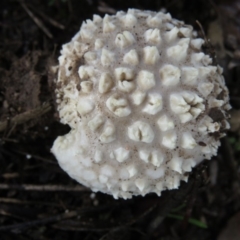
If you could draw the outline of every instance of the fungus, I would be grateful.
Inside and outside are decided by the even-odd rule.
[[[55,141],[52,150],[62,168],[74,179],[95,191],[100,191],[112,195],[116,198],[130,198],[134,195],[144,195],[151,192],[160,195],[163,190],[178,188],[181,180],[187,181],[189,172],[198,164],[205,159],[209,159],[216,154],[220,144],[219,139],[225,135],[225,130],[229,128],[227,111],[230,109],[228,93],[224,80],[221,67],[211,65],[212,59],[201,50],[204,40],[198,37],[192,27],[172,18],[170,14],[160,12],[144,11],[131,9],[126,12],[121,11],[112,16],[107,15],[103,18],[97,15],[83,23],[80,30],[69,43],[63,45],[59,59],[58,73],[56,81],[56,95],[57,107],[61,122],[70,126],[71,130],[68,134],[58,137]]]

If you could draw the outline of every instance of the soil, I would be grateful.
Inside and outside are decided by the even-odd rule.
[[[188,183],[182,183],[180,189],[164,192],[161,197],[151,194],[144,197],[135,197],[130,200],[115,200],[110,196],[99,193],[94,193],[70,179],[68,175],[61,170],[50,150],[55,138],[68,132],[70,127],[60,124],[55,107],[53,78],[50,68],[56,64],[62,44],[68,42],[79,29],[83,20],[91,18],[93,14],[112,14],[119,10],[126,10],[130,8],[146,9],[158,11],[164,7],[175,18],[180,19],[193,26],[203,38],[211,38],[211,42],[206,45],[206,49],[224,69],[225,80],[230,92],[231,104],[236,111],[240,108],[240,0],[147,0],[130,0],[126,1],[114,0],[34,0],[30,1],[16,0],[0,0],[0,174],[0,240],[15,239],[23,240],[32,239],[45,239],[119,240],[126,239],[153,240],[211,240],[215,239],[222,240],[240,239],[239,227],[240,221],[240,192],[239,169],[240,143],[238,131],[229,132],[223,140],[218,155],[198,166],[191,175]]]

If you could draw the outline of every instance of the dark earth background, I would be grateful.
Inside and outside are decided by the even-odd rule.
[[[34,239],[111,240],[145,239],[172,240],[184,239],[189,240],[240,240],[240,183],[239,179],[240,163],[240,115],[238,110],[240,106],[240,1],[235,0],[129,0],[125,1],[111,0],[96,1],[92,0],[0,0],[0,7],[0,240],[16,239],[23,240]],[[210,38],[211,42],[206,44],[205,49],[223,67],[233,109],[232,129],[223,140],[217,156],[197,167],[191,175],[189,183],[182,183],[180,190],[166,191],[159,197],[150,194],[145,197],[135,197],[131,200],[114,200],[111,196],[99,193],[94,194],[68,177],[60,168],[50,150],[55,138],[68,132],[70,128],[59,123],[54,101],[54,85],[50,67],[57,64],[57,59],[62,44],[68,42],[79,29],[83,20],[91,18],[93,14],[113,14],[119,10],[126,10],[130,7],[158,11],[164,7],[172,16],[194,26],[200,36],[206,39]]]

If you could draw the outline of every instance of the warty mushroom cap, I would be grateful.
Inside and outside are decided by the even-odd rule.
[[[143,195],[153,192],[160,195],[163,190],[178,188],[181,180],[187,181],[189,172],[198,164],[205,159],[209,159],[216,154],[220,143],[218,139],[224,135],[224,131],[229,128],[227,111],[230,109],[228,93],[222,74],[222,68],[218,66],[213,66],[211,57],[202,52],[203,39],[197,37],[191,26],[172,18],[169,13],[136,10],[131,8],[126,12],[121,11],[111,16],[107,15],[103,18],[97,15],[83,23],[80,30],[69,43],[63,45],[59,59],[58,75],[56,81],[56,96],[57,106],[61,122],[70,126],[71,130],[68,134],[59,137],[55,140],[52,150],[62,168],[74,179],[95,191],[99,191],[110,194],[117,198],[130,198],[134,195]]]

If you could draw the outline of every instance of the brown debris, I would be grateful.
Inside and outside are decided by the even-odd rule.
[[[5,76],[0,83],[0,88],[2,89],[5,99],[6,107],[1,109],[1,120],[7,117],[15,116],[15,114],[23,112],[40,106],[39,96],[40,92],[40,83],[41,75],[36,73],[34,69],[38,62],[39,58],[41,54],[40,52],[33,52],[26,55],[18,60],[14,60],[11,64],[10,70],[5,72]]]

